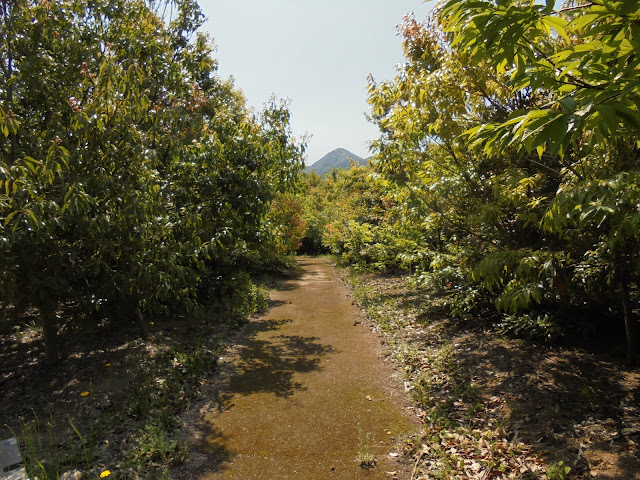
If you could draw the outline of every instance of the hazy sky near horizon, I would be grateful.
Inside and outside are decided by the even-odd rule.
[[[273,96],[289,100],[293,133],[298,139],[304,134],[310,134],[306,163],[313,163],[331,150],[341,147],[363,157],[369,156],[367,142],[377,138],[377,128],[365,118],[368,111],[366,75],[371,73],[377,81],[393,79],[396,65],[403,61],[401,43],[396,27],[407,13],[414,13],[418,19],[424,19],[434,3],[420,0],[198,0],[207,20],[203,28],[213,37],[221,78],[234,77],[236,86],[244,92],[249,105],[259,109]]]

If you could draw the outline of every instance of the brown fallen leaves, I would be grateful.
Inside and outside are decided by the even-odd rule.
[[[405,461],[413,466],[412,480],[442,480],[459,479],[482,480],[581,480],[593,478],[640,479],[640,370],[625,371],[614,361],[585,352],[532,344],[499,336],[479,320],[471,324],[461,324],[442,316],[430,292],[408,287],[402,278],[378,275],[352,277],[355,296],[372,321],[372,328],[381,333],[404,376],[405,391],[413,397],[415,415],[423,422],[422,433],[406,440],[404,446]]]
[[[519,443],[514,444],[505,440],[496,440],[488,431],[474,430],[466,434],[447,432],[439,434],[439,443],[430,442],[422,443],[418,451],[413,453],[414,458],[422,463],[422,467],[434,472],[446,472],[450,478],[463,478],[487,480],[492,479],[513,479],[520,478],[525,474],[541,474],[545,472],[545,467],[540,454],[536,455],[526,445]],[[411,449],[411,441],[406,445]]]

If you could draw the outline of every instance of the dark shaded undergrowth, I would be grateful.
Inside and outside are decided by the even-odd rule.
[[[140,339],[138,325],[123,323],[116,325],[105,320],[88,326],[81,332],[61,333],[65,349],[63,362],[55,367],[45,366],[41,333],[27,311],[20,327],[10,327],[8,322],[0,322],[0,385],[4,398],[0,405],[0,438],[17,436],[27,472],[41,480],[65,478],[96,478],[143,479],[168,478],[169,466],[183,462],[188,454],[187,444],[179,440],[177,415],[200,397],[203,382],[215,369],[229,337],[250,314],[266,307],[268,299],[263,288],[251,286],[223,304],[211,306],[184,317],[147,319],[148,339]],[[278,282],[277,277],[263,279],[263,283]]]

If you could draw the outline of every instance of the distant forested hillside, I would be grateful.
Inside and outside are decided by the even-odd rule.
[[[306,167],[305,171],[310,172],[315,172],[322,176],[334,169],[348,169],[350,166],[350,160],[354,160],[357,164],[365,166],[367,165],[367,160],[360,157],[342,148],[338,148],[329,153],[316,162],[311,165]]]

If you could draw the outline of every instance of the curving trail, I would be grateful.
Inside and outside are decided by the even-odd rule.
[[[347,288],[339,281],[331,264],[321,259],[301,258],[302,274],[271,294],[271,306],[267,314],[251,321],[238,336],[235,347],[223,363],[220,373],[208,388],[212,398],[190,423],[190,454],[188,463],[172,472],[171,478],[211,480],[218,479],[297,479],[374,479],[409,478],[411,474],[388,453],[396,451],[396,439],[416,427],[402,406],[403,398],[391,368],[381,358],[378,338],[365,326],[355,322],[360,312],[350,301]],[[358,458],[364,453],[376,454],[377,463],[374,469],[361,469]]]

